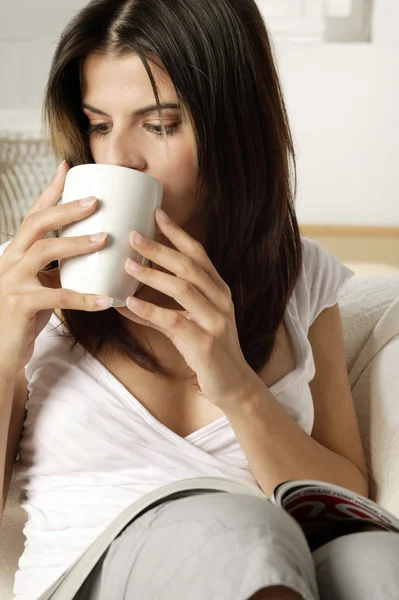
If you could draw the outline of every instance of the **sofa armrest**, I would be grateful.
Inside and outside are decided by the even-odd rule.
[[[399,276],[383,276],[383,275],[367,277],[356,275],[346,283],[339,301],[339,305],[342,319],[345,349],[345,355],[348,373],[352,374],[353,369],[358,372],[357,366],[358,360],[369,340],[374,337],[375,330],[392,304],[399,296]],[[361,370],[365,364],[360,360]]]
[[[388,342],[372,359],[357,379],[352,389],[364,449],[369,472],[370,484],[370,497],[399,518],[399,367],[399,335]]]

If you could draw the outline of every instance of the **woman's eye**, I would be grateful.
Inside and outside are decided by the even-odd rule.
[[[88,130],[88,134],[96,133],[97,135],[102,136],[100,135],[105,135],[107,131],[107,125],[105,124],[101,124],[97,125],[89,126]]]
[[[173,124],[167,125],[165,125],[165,129],[166,135],[171,136],[176,134],[180,132],[181,128],[181,122],[178,122]],[[158,136],[162,136],[162,127],[149,124],[144,124],[144,128],[151,133],[153,133]]]
[[[95,134],[99,136],[105,136],[108,130],[108,125],[104,123],[102,124],[88,126],[88,134]],[[170,125],[165,125],[165,129],[166,135],[171,136],[176,134],[181,131],[181,121]],[[157,126],[149,124],[145,124],[144,128],[151,133],[155,134],[157,136],[162,136],[162,127],[159,125]]]

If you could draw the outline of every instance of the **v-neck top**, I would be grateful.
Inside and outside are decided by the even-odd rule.
[[[177,480],[195,477],[227,477],[242,480],[258,488],[257,483],[227,417],[222,417],[183,438],[158,421],[123,385],[110,371],[78,343],[73,350],[69,340],[61,334],[66,328],[54,313],[36,341],[33,356],[25,368],[29,394],[15,475],[21,486],[20,505],[27,513],[27,519],[23,530],[26,540],[14,582],[14,600],[34,600],[74,563],[114,519],[131,503],[150,491]],[[310,326],[323,309],[337,303],[341,287],[355,274],[316,241],[302,237],[303,267],[287,307],[284,318],[295,353],[295,369],[269,388],[287,412],[307,434],[311,434],[314,418],[313,403],[309,385],[315,374],[312,350],[307,337]],[[0,247],[0,254],[5,250],[7,243]]]

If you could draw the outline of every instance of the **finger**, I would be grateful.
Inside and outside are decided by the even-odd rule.
[[[138,280],[155,289],[173,298],[193,316],[196,323],[208,331],[213,331],[218,328],[222,317],[213,303],[209,301],[201,291],[192,283],[184,279],[158,271],[149,267],[143,266],[134,261],[128,260],[126,266],[126,271]],[[201,270],[204,276],[209,280],[208,276]],[[132,266],[138,267],[138,270],[133,270]]]
[[[59,228],[87,217],[96,211],[97,204],[97,199],[91,198],[94,203],[84,206],[81,205],[81,200],[70,202],[64,205],[51,207],[44,210],[30,213],[26,218],[15,235],[13,242],[13,252],[17,252],[21,255],[25,254],[34,243],[41,239],[43,239],[48,232]],[[53,256],[52,260],[59,257]],[[53,237],[48,239],[59,239]]]
[[[94,239],[90,235],[71,238],[47,238],[39,240],[22,256],[17,266],[25,275],[34,277],[48,265],[56,257],[60,260],[76,256],[87,254],[101,250],[106,244],[107,240],[107,236],[106,232],[102,232],[102,238],[98,239]]]
[[[59,167],[49,185],[42,193],[35,202],[27,214],[27,216],[30,214],[58,204],[63,192],[66,176],[70,168],[67,162],[63,161]]]
[[[224,314],[230,314],[231,306],[231,297],[229,288],[219,276],[217,284],[204,267],[196,259],[173,249],[167,247],[155,241],[145,237],[143,243],[136,243],[136,232],[132,232],[130,238],[131,246],[147,259],[173,273],[179,278],[192,284],[216,307]],[[206,261],[211,262],[206,257]],[[134,272],[129,273],[134,276]]]
[[[127,300],[127,308],[142,319],[147,321],[149,325],[158,328],[162,328],[167,337],[174,343],[176,337],[181,340],[186,344],[194,348],[204,346],[210,335],[205,331],[191,319],[187,318],[182,311],[171,310],[159,307],[151,303],[143,301],[130,296]],[[135,303],[140,301],[140,307]]]
[[[112,298],[96,296],[98,295],[83,294],[67,289],[32,288],[28,293],[25,292],[19,301],[19,304],[26,315],[33,317],[41,310],[53,309],[77,310],[91,312],[97,312],[112,307],[113,302]],[[104,305],[98,304],[98,300],[103,300],[108,303]]]
[[[155,213],[158,226],[160,227],[161,231],[174,245],[181,253],[190,257],[195,260],[222,291],[226,291],[227,285],[220,276],[207,254],[202,244],[193,238],[179,226],[167,215],[167,222],[158,216],[163,213],[158,210]]]
[[[135,314],[127,307],[115,307],[115,310],[124,317],[138,324],[146,326],[150,326],[155,329],[159,331],[168,337],[169,337],[168,333],[161,327],[157,326],[142,318]]]

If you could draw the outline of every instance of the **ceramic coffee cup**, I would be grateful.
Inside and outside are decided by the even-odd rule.
[[[94,195],[98,200],[97,208],[94,213],[85,219],[60,228],[58,237],[70,237],[93,234],[104,231],[108,234],[107,244],[101,250],[92,253],[60,260],[60,277],[62,288],[69,289],[80,293],[110,296],[114,299],[114,306],[126,306],[126,297],[134,295],[139,285],[138,281],[126,272],[125,264],[128,257],[147,265],[149,261],[141,256],[131,247],[129,239],[130,233],[135,230],[155,240],[156,227],[154,211],[162,205],[163,187],[154,178],[139,171],[119,166],[100,164],[86,164],[71,168],[67,174],[61,204]]]

